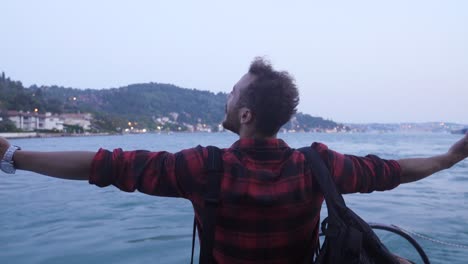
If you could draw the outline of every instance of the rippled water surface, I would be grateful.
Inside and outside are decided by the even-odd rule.
[[[16,175],[0,174],[0,263],[189,263],[190,258],[193,212],[190,202],[182,199],[163,198],[134,193],[124,193],[113,187],[99,188],[85,182],[60,180],[18,170]],[[451,168],[419,182],[403,185],[392,191],[368,194],[353,194],[344,196],[348,205],[368,221],[396,225],[420,235],[415,238],[427,252],[432,263],[468,263],[468,160]],[[322,142],[338,152],[358,155],[375,154],[387,159],[433,155],[444,151],[461,135],[437,134],[280,134],[291,147],[301,147],[316,141]],[[86,150],[95,151],[100,147],[111,149],[121,147],[126,150],[139,149],[176,151],[198,145],[215,145],[228,148],[237,138],[232,134],[216,134],[155,134],[91,137],[28,139],[13,140],[12,143],[28,150],[52,151],[59,150]],[[419,261],[415,252],[404,240],[387,232],[379,232],[384,241],[397,253]]]

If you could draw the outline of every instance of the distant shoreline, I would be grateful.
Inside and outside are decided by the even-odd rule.
[[[31,132],[9,132],[5,133],[0,133],[0,136],[9,139],[15,139],[36,138],[43,138],[64,137],[77,137],[96,136],[120,135],[121,134],[103,133],[85,133],[81,134],[65,133],[51,133]]]
[[[187,133],[191,134],[200,133],[226,133],[226,131],[218,132],[205,132],[201,131],[193,132],[182,131],[184,132],[174,131],[169,131],[167,132],[158,132],[136,133],[70,133],[54,133],[32,132],[12,132],[0,133],[0,137],[3,137],[7,139],[17,139],[40,138],[49,138],[72,137],[83,137],[106,136],[119,136],[123,135],[140,134],[169,134]],[[279,131],[278,136],[284,134],[304,133],[321,134],[421,134],[463,134],[465,133],[458,133],[458,131],[439,131],[435,132],[427,131],[368,131],[346,132],[309,132],[301,131],[289,132],[291,131],[283,132]]]
[[[82,137],[105,136],[115,136],[128,135],[135,134],[133,135],[146,134],[163,134],[186,133],[225,133],[223,132],[205,132],[201,131],[197,132],[187,132],[170,131],[166,132],[157,132],[135,133],[80,133],[82,134],[77,133],[73,134],[74,133],[53,133],[31,132],[12,132],[0,133],[0,137],[3,137],[7,139],[18,139],[39,138],[48,138],[71,137]]]

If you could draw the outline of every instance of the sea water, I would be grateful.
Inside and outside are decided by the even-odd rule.
[[[18,171],[15,175],[0,174],[0,263],[189,263],[191,248],[193,212],[190,202],[183,199],[155,197],[138,193],[125,193],[114,187],[99,188],[84,181],[69,181],[47,177],[24,171]],[[422,181],[402,185],[392,191],[344,195],[348,206],[368,221],[396,225],[417,235],[416,239],[427,253],[432,263],[468,263],[468,159],[447,170],[440,172]],[[315,141],[327,144],[331,149],[344,153],[358,155],[375,154],[387,159],[430,156],[441,153],[462,136],[447,134],[335,134],[296,133],[278,135],[294,148],[309,145]],[[67,150],[83,150],[96,151],[101,147],[109,149],[120,148],[126,150],[143,149],[155,151],[164,150],[172,152],[198,145],[215,145],[228,148],[237,138],[233,133],[175,133],[85,137],[41,138],[10,140],[26,150],[50,151]],[[379,231],[379,235],[392,251],[421,263],[415,250],[405,240],[387,232]],[[327,215],[324,207],[321,215]]]

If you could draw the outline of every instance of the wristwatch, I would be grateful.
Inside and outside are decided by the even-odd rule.
[[[8,174],[14,174],[16,170],[15,166],[14,168],[13,156],[16,151],[21,149],[21,148],[17,146],[11,145],[7,150],[4,155],[2,160],[1,161],[0,165],[0,169],[4,172]]]

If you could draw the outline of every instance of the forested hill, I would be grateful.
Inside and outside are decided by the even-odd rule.
[[[159,126],[167,130],[187,129],[187,125],[205,124],[211,126],[216,125],[222,120],[226,95],[221,93],[216,94],[206,91],[200,91],[193,89],[185,89],[169,84],[149,83],[147,84],[135,84],[119,88],[95,90],[88,89],[84,90],[56,87],[43,87],[32,89],[40,92],[43,96],[62,103],[60,107],[62,112],[90,112],[94,114],[96,119],[96,125],[101,128],[128,128],[128,122],[132,123],[131,127],[155,130]],[[170,122],[159,120],[165,118]]]
[[[18,81],[11,81],[3,72],[0,78],[0,109],[5,118],[7,110],[26,111],[33,112],[35,108],[40,113],[50,112],[55,113],[62,113],[91,112],[94,117],[93,126],[96,131],[120,131],[131,126],[136,129],[163,130],[182,130],[202,128],[211,128],[216,131],[224,116],[224,107],[227,94],[181,88],[170,84],[153,83],[135,84],[117,88],[96,90],[67,88],[55,86],[33,86],[26,88]],[[332,121],[299,113],[284,128],[304,131],[331,129],[341,126]]]

